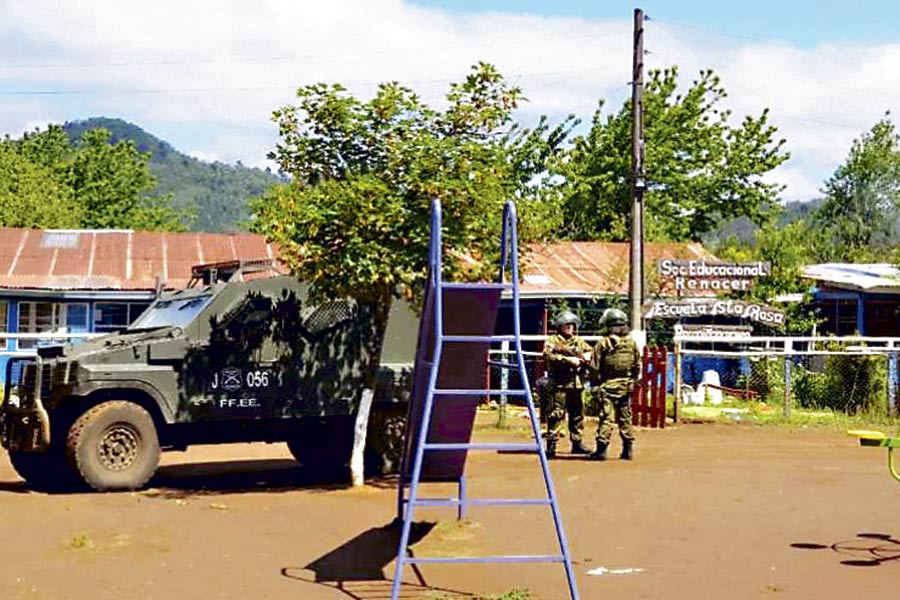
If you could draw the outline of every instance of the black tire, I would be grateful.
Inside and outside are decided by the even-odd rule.
[[[289,450],[296,460],[307,470],[313,473],[330,476],[337,476],[347,469],[352,449],[353,437],[353,420],[341,418],[317,423],[307,423],[287,442]]]
[[[75,478],[72,470],[67,463],[64,454],[56,448],[52,448],[44,452],[33,452],[9,451],[10,462],[15,470],[26,482],[30,488],[40,491],[63,491],[69,489],[73,485]]]
[[[68,462],[88,486],[98,491],[131,490],[144,486],[154,473],[158,465],[160,450],[156,429],[151,415],[139,405],[125,401],[108,401],[93,407],[77,418],[69,430],[66,442],[66,457]]]

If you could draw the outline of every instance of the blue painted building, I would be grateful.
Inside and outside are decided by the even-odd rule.
[[[817,333],[823,335],[852,335],[900,337],[900,272],[895,265],[883,263],[868,264],[826,263],[807,266],[803,273],[804,277],[813,280],[812,301],[823,321],[817,328]]]

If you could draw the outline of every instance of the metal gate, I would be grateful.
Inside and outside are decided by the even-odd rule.
[[[664,428],[666,419],[667,351],[665,347],[659,346],[645,346],[643,350],[642,368],[640,384],[635,387],[632,396],[632,424],[636,426],[658,428]]]

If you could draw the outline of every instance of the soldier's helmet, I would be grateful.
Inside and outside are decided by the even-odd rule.
[[[570,311],[566,310],[557,315],[554,321],[554,325],[557,329],[561,328],[564,324],[574,324],[577,328],[581,326],[581,321],[579,317]]]
[[[604,327],[623,326],[628,324],[627,315],[621,310],[614,308],[607,308],[601,316],[600,323],[601,328]]]

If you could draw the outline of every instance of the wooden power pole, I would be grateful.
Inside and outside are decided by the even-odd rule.
[[[643,284],[644,267],[643,228],[643,198],[645,187],[643,124],[643,26],[644,18],[643,11],[639,8],[634,11],[633,66],[632,87],[632,184],[633,200],[630,248],[630,311],[631,328],[636,337],[644,335],[642,312],[644,295]]]

